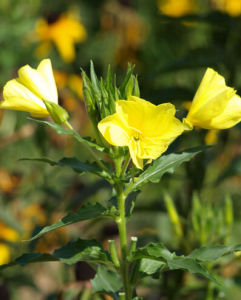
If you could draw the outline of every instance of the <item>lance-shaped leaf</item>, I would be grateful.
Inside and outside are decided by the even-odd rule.
[[[58,261],[62,262],[66,264],[71,265],[79,261],[93,262],[97,263],[101,263],[112,266],[113,264],[109,257],[107,253],[102,247],[96,240],[86,240],[78,239],[77,241],[69,243],[61,248],[57,249],[53,254],[41,253],[26,253],[21,256],[14,261],[4,265],[0,266],[0,270],[16,265],[24,266],[33,263],[43,262]]]
[[[33,240],[47,233],[62,227],[66,226],[82,221],[97,217],[103,216],[107,214],[107,212],[105,208],[101,205],[97,203],[97,204],[93,205],[89,204],[84,205],[76,212],[71,212],[69,213],[64,217],[60,220],[52,224],[53,225],[46,226],[42,229],[34,236],[30,239]]]
[[[189,149],[182,152],[176,153],[172,153],[167,155],[163,155],[153,162],[153,164],[148,167],[138,178],[136,182],[132,185],[132,190],[134,190],[147,182],[159,182],[162,176],[166,173],[173,173],[177,167],[178,167],[184,162],[188,161],[197,154],[201,151],[206,150],[204,149],[210,148],[209,146],[205,146],[203,147],[198,147]]]
[[[196,249],[187,257],[203,262],[214,261],[224,255],[230,254],[235,252],[236,251],[240,251],[241,249],[241,244],[233,246],[216,246],[202,247],[198,249]]]
[[[119,274],[111,270],[108,270],[104,267],[100,265],[99,264],[96,275],[92,281],[91,279],[92,289],[93,293],[100,292],[104,292],[110,294],[114,294],[121,290],[122,284],[122,282],[120,277]]]
[[[90,141],[88,138],[80,137],[80,135],[76,132],[73,130],[66,129],[61,126],[61,125],[54,123],[53,123],[46,121],[30,118],[29,119],[39,123],[47,125],[57,132],[58,134],[65,135],[69,135],[76,139],[78,142],[82,142],[87,144],[91,147],[96,149],[100,151],[104,151],[105,148],[95,143]]]
[[[23,158],[19,160],[35,161],[44,162],[49,164],[52,166],[64,166],[72,168],[74,171],[80,174],[85,174],[83,173],[89,172],[102,176],[103,171],[98,166],[96,163],[84,162],[81,161],[75,157],[65,157],[62,159],[58,161],[55,161],[49,158],[44,158]]]

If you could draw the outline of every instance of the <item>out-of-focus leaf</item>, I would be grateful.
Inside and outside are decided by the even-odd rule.
[[[66,226],[85,220],[101,216],[105,216],[106,210],[103,206],[98,203],[94,205],[88,204],[84,205],[76,212],[71,212],[64,217],[60,220],[56,222],[51,225],[45,227],[39,231],[36,235],[31,238],[31,240],[33,240],[49,232],[65,226]]]
[[[230,254],[236,251],[240,251],[241,249],[241,244],[233,246],[216,246],[202,247],[198,249],[195,249],[192,253],[188,255],[188,257],[199,261],[205,262],[209,261],[213,261],[223,256],[224,255]]]
[[[91,280],[93,293],[100,292],[104,292],[110,294],[120,291],[122,284],[119,274],[111,270],[108,270],[104,267],[100,265],[99,264],[95,278]]]
[[[233,159],[229,165],[219,176],[216,183],[218,184],[222,182],[224,180],[230,177],[238,175],[241,175],[241,156],[239,156],[234,159]]]
[[[88,138],[80,137],[80,136],[77,132],[69,130],[64,128],[60,125],[55,123],[53,123],[46,121],[30,118],[29,119],[39,123],[47,125],[53,129],[59,134],[64,135],[69,135],[76,139],[78,142],[82,142],[88,144],[89,146],[94,148],[100,151],[103,151],[105,148],[96,144],[95,143],[90,141]]]
[[[209,148],[210,147],[204,146],[203,147],[199,147],[188,149],[182,152],[177,153],[173,153],[166,155],[161,156],[161,157],[154,161],[152,165],[151,165],[138,177],[137,181],[133,184],[132,189],[133,190],[137,189],[138,188],[144,184],[148,182],[159,182],[162,176],[166,173],[173,173],[177,167],[178,167],[184,162],[188,161],[200,152]]]

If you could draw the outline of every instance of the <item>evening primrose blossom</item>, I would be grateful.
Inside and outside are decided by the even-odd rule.
[[[175,116],[175,107],[170,103],[166,103],[158,105],[157,106],[147,101],[131,95],[127,100],[118,100],[116,103],[116,113],[108,116],[99,122],[98,128],[104,137],[111,145],[118,146],[128,146],[132,160],[136,167],[143,170],[143,159],[147,159],[152,160],[157,158],[164,152],[165,152],[171,142],[183,132],[183,125]]]
[[[207,129],[226,129],[232,127],[241,121],[241,99],[233,88],[226,86],[224,78],[211,68],[208,68],[194,97],[192,104],[188,113],[187,117],[183,119],[183,122],[186,130],[191,130],[195,126]]]
[[[4,100],[0,104],[0,108],[5,109],[10,109],[29,112],[32,116],[37,117],[45,117],[49,115],[49,113],[43,101],[41,100],[46,100],[53,103],[58,104],[58,99],[57,90],[53,74],[52,67],[50,59],[43,59],[35,70],[28,65],[26,65],[20,68],[18,72],[18,78],[10,80],[6,84],[3,89],[3,94]]]

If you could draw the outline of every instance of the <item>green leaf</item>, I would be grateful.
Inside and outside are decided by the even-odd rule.
[[[174,259],[170,260],[167,261],[168,268],[171,270],[176,270],[181,269],[186,270],[193,274],[198,274],[203,276],[215,282],[216,283],[218,283],[216,279],[208,273],[208,272],[203,266],[196,262],[196,260],[186,257],[188,258],[183,258],[175,257]]]
[[[29,118],[29,119],[39,123],[47,125],[57,132],[58,134],[69,135],[76,139],[78,142],[82,142],[88,144],[89,146],[94,148],[100,151],[104,151],[105,148],[96,144],[93,142],[92,142],[87,138],[80,137],[80,136],[77,132],[63,128],[61,125],[54,123],[46,121],[36,119],[32,118]]]
[[[64,263],[70,265],[74,264],[79,261],[83,261],[99,263],[103,263],[109,265],[113,265],[112,261],[109,258],[106,251],[102,247],[96,240],[86,240],[78,239],[77,241],[69,243],[63,247],[59,249],[55,250],[54,254],[28,253],[24,254],[18,258],[14,261],[4,265],[0,266],[0,270],[16,265],[24,266],[31,263],[44,262],[55,261],[59,261]]]
[[[194,274],[199,274],[217,283],[216,279],[208,273],[208,271],[193,258],[190,257],[178,256],[177,257],[175,253],[171,253],[163,244],[159,243],[151,243],[143,247],[138,249],[133,253],[132,260],[136,260],[145,258],[146,259],[154,260],[163,263],[158,265],[164,271],[181,269],[186,270]],[[141,265],[139,263],[139,271]],[[149,272],[152,268],[151,265]],[[136,278],[133,279],[136,280]],[[145,263],[144,266],[145,268]]]
[[[64,217],[60,220],[56,222],[51,225],[47,226],[42,229],[34,236],[29,240],[31,241],[47,233],[62,227],[70,225],[78,222],[105,215],[106,210],[103,206],[98,203],[94,205],[88,204],[84,205],[76,212],[75,213],[71,212],[69,213]]]
[[[198,249],[195,249],[188,257],[196,260],[204,262],[213,261],[223,256],[224,255],[230,254],[236,251],[240,251],[241,249],[241,244],[233,246],[216,246],[202,247]]]
[[[122,282],[120,277],[119,274],[111,270],[106,269],[104,266],[99,265],[97,271],[95,278],[91,280],[92,288],[93,293],[100,292],[104,292],[110,294],[118,292],[121,288],[122,286]]]
[[[55,250],[54,255],[62,262],[70,265],[75,263],[79,261],[96,262],[108,264],[112,264],[112,263],[107,254],[107,253],[102,247],[96,240],[86,240],[78,239],[78,240],[74,242],[70,242],[66,245],[59,249]]]
[[[161,156],[161,157],[154,161],[152,165],[151,165],[139,176],[137,181],[133,184],[132,189],[133,190],[148,182],[159,182],[162,176],[166,173],[173,173],[177,167],[181,165],[184,162],[188,161],[200,152],[209,148],[211,147],[209,146],[201,146],[203,147],[198,147],[189,149],[182,152],[177,153],[173,153],[166,155]]]
[[[165,263],[163,262],[150,259],[144,258],[145,259],[141,259],[139,270],[139,272],[141,272],[145,274],[145,276],[154,274],[155,273],[159,270],[164,266],[165,266]],[[143,275],[142,277],[144,277]]]
[[[0,270],[6,269],[6,268],[17,265],[24,266],[31,263],[44,262],[54,261],[58,261],[58,259],[52,255],[51,254],[35,253],[26,253],[16,259],[15,261],[0,266]]]
[[[161,261],[165,261],[170,260],[173,258],[173,254],[161,243],[149,243],[149,244],[141,248],[139,248],[133,253],[132,260],[140,259],[144,258],[153,259]]]
[[[103,171],[98,166],[96,163],[84,162],[83,162],[78,159],[74,157],[65,157],[59,161],[55,161],[48,158],[23,158],[19,160],[34,161],[44,162],[49,164],[52,166],[64,166],[72,168],[74,171],[80,174],[84,174],[85,172],[89,172],[102,176]]]

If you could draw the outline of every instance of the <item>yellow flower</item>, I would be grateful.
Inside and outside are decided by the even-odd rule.
[[[116,103],[116,113],[105,118],[99,122],[98,127],[103,136],[111,145],[118,146],[128,146],[132,160],[136,167],[142,169],[143,167],[143,159],[156,159],[167,149],[169,144],[179,135],[183,132],[183,125],[175,116],[175,109],[174,105],[167,103],[161,104],[157,106],[147,101],[131,95],[127,100],[118,100]]]
[[[75,43],[81,42],[85,40],[87,35],[86,31],[83,25],[69,14],[62,14],[55,22],[48,24],[46,20],[42,19],[37,22],[35,30],[37,34],[38,38],[41,43],[39,47],[35,50],[38,57],[47,55],[51,49],[51,41],[55,44],[60,54],[64,61],[68,62],[72,62],[75,58]]]
[[[161,12],[162,13],[172,17],[178,17],[195,12],[196,8],[195,4],[193,0],[158,0],[157,3],[158,7]]]
[[[6,83],[3,90],[3,94],[4,100],[0,104],[0,108],[5,109],[10,109],[29,112],[32,116],[37,117],[45,117],[49,115],[44,103],[42,100],[45,100],[53,102],[57,104],[58,102],[58,98],[56,86],[55,81],[53,75],[52,67],[50,59],[43,59],[40,63],[36,70],[27,65],[19,69],[18,73],[19,77],[17,79],[13,79]]]
[[[241,99],[236,93],[235,89],[226,86],[224,78],[212,69],[208,68],[194,97],[191,107],[187,116],[183,121],[186,130],[191,130],[195,126],[207,129],[226,129],[231,127],[235,125],[241,121]]]

